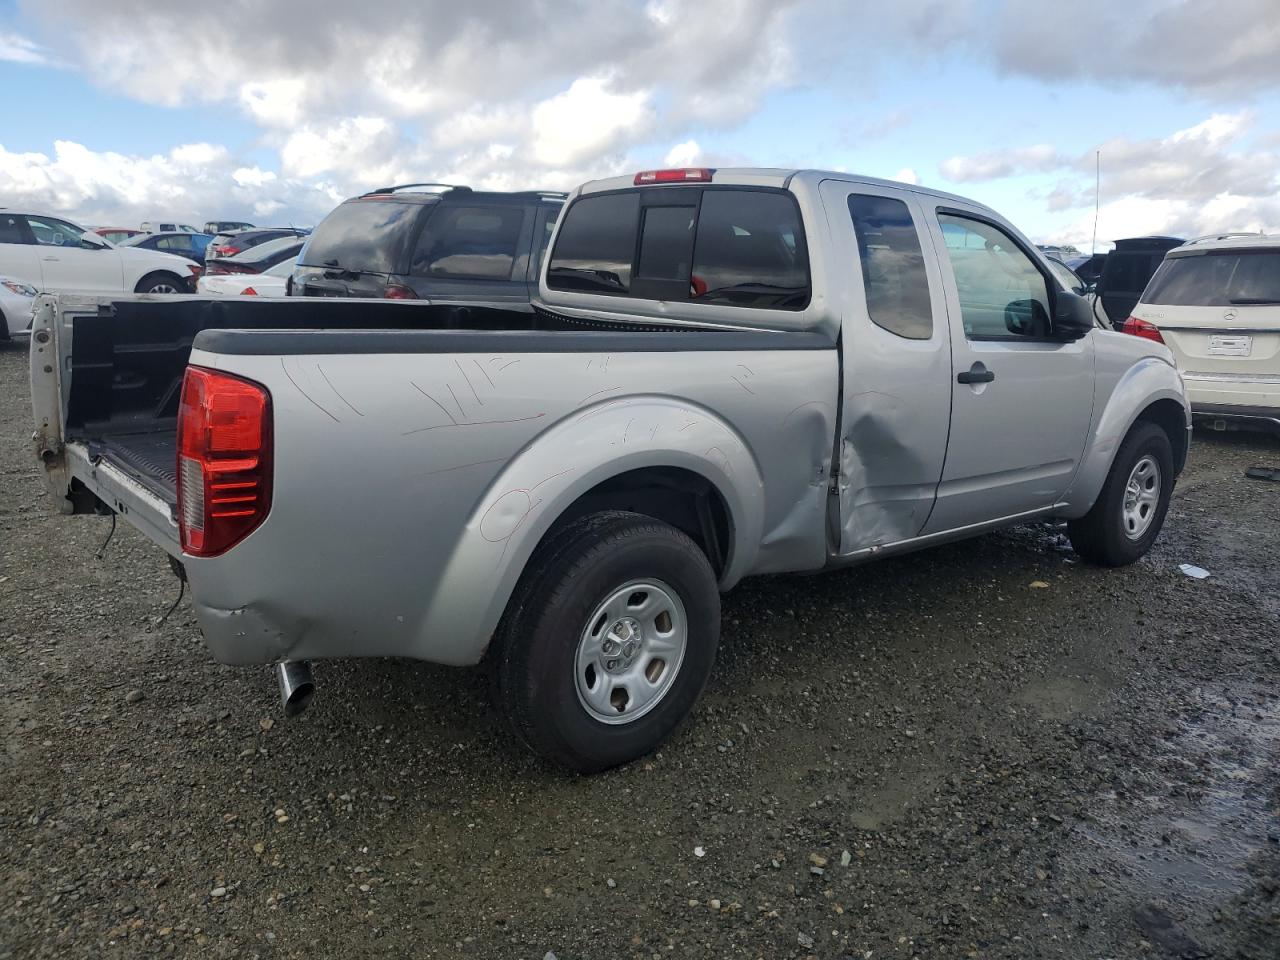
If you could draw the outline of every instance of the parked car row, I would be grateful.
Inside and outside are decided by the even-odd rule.
[[[289,226],[260,228],[243,221],[208,221],[203,232],[177,221],[144,221],[139,228],[98,228],[104,244],[67,221],[37,215],[10,215],[8,227],[0,221],[0,271],[21,289],[82,291],[199,292],[218,295],[357,297],[507,304],[530,310],[543,258],[567,195],[550,191],[484,192],[452,184],[414,183],[381,188],[343,202],[312,231]],[[1275,330],[1275,290],[1255,295],[1236,288],[1261,282],[1249,269],[1271,278],[1280,264],[1269,238],[1230,235],[1187,242],[1178,237],[1152,236],[1119,239],[1110,253],[1085,255],[1068,246],[1040,246],[1039,252],[1062,287],[1089,300],[1099,326],[1168,342],[1188,380],[1198,415],[1220,428],[1244,424],[1280,425],[1280,330]],[[606,257],[596,256],[590,267],[575,267],[574,284],[595,289],[616,288],[629,282]],[[23,293],[6,288],[5,316],[22,311]],[[147,253],[185,258],[186,267],[136,258]],[[1224,274],[1186,264],[1210,264],[1221,272],[1227,263],[1244,264]],[[1196,333],[1187,332],[1187,309],[1194,312]],[[15,324],[25,330],[29,309]],[[37,254],[36,247],[58,248]]]
[[[68,220],[39,213],[0,209],[0,275],[42,291],[61,292],[96,292],[169,293],[192,292],[203,267],[185,258],[157,249],[117,244]]]

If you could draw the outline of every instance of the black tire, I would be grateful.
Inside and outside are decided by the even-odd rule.
[[[187,283],[176,274],[164,271],[158,271],[144,276],[135,287],[135,293],[143,294],[148,293],[179,293],[188,292],[189,288]],[[156,287],[171,287],[171,290],[157,290]]]
[[[629,762],[656,750],[688,715],[711,674],[719,639],[720,603],[716,577],[704,553],[687,535],[660,521],[634,513],[608,511],[574,521],[545,541],[533,555],[494,637],[489,659],[495,704],[517,736],[534,752],[577,773],[593,773]],[[637,580],[656,581],[669,588],[682,604],[688,633],[683,655],[664,694],[645,712],[624,723],[601,722],[585,706],[578,689],[577,652],[590,618],[609,596]]]
[[[1160,531],[1167,513],[1175,482],[1172,447],[1167,434],[1156,424],[1146,421],[1136,423],[1120,446],[1102,489],[1094,505],[1085,516],[1068,522],[1068,533],[1074,550],[1088,562],[1102,566],[1115,567],[1131,564],[1147,553]],[[1126,529],[1125,508],[1127,483],[1136,466],[1148,456],[1157,464],[1159,493],[1148,524],[1140,536],[1131,536]]]

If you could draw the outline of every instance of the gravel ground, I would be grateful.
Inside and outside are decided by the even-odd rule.
[[[385,660],[321,663],[317,702],[298,720],[282,719],[269,671],[213,664],[185,601],[161,623],[178,590],[163,555],[123,524],[98,560],[109,519],[53,515],[31,455],[24,349],[0,345],[0,905],[0,957],[323,957],[612,958],[1213,957],[1273,960],[1280,956],[1280,611],[1276,546],[1280,533],[1280,484],[1243,478],[1249,465],[1280,465],[1280,443],[1253,435],[1199,435],[1158,548],[1133,568],[1109,572],[1078,564],[1053,527],[1039,525],[827,576],[751,580],[727,598],[722,655],[702,706],[667,748],[649,760],[593,779],[564,776],[514,748],[489,710],[482,673]],[[1202,582],[1178,572],[1184,560],[1212,571]]]

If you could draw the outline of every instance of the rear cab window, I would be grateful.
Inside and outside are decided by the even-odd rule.
[[[306,245],[299,264],[316,267],[328,267],[364,273],[390,274],[396,272],[409,235],[423,204],[403,200],[381,199],[361,199],[344,202],[333,211],[316,228]]]
[[[807,249],[798,204],[787,190],[725,186],[681,187],[642,188],[581,197],[568,208],[547,268],[547,284],[553,290],[601,293],[638,298],[800,311],[808,305],[811,289]]]

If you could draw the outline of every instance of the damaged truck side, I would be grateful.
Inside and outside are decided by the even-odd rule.
[[[591,182],[571,194],[549,251],[533,313],[490,306],[304,299],[212,302],[195,298],[43,299],[36,308],[31,355],[36,453],[65,512],[113,511],[167,551],[186,579],[210,652],[226,664],[276,664],[288,710],[310,696],[310,661],[326,657],[402,656],[455,665],[488,663],[498,708],[528,747],[576,771],[598,771],[653,751],[688,713],[708,679],[717,649],[721,594],[749,574],[818,570],[888,556],[1038,518],[1064,517],[1077,552],[1099,565],[1126,565],[1144,554],[1157,536],[1188,449],[1190,418],[1181,380],[1164,345],[1095,328],[1088,305],[1060,286],[1036,248],[989,208],[923,188],[819,171],[686,169]]]

